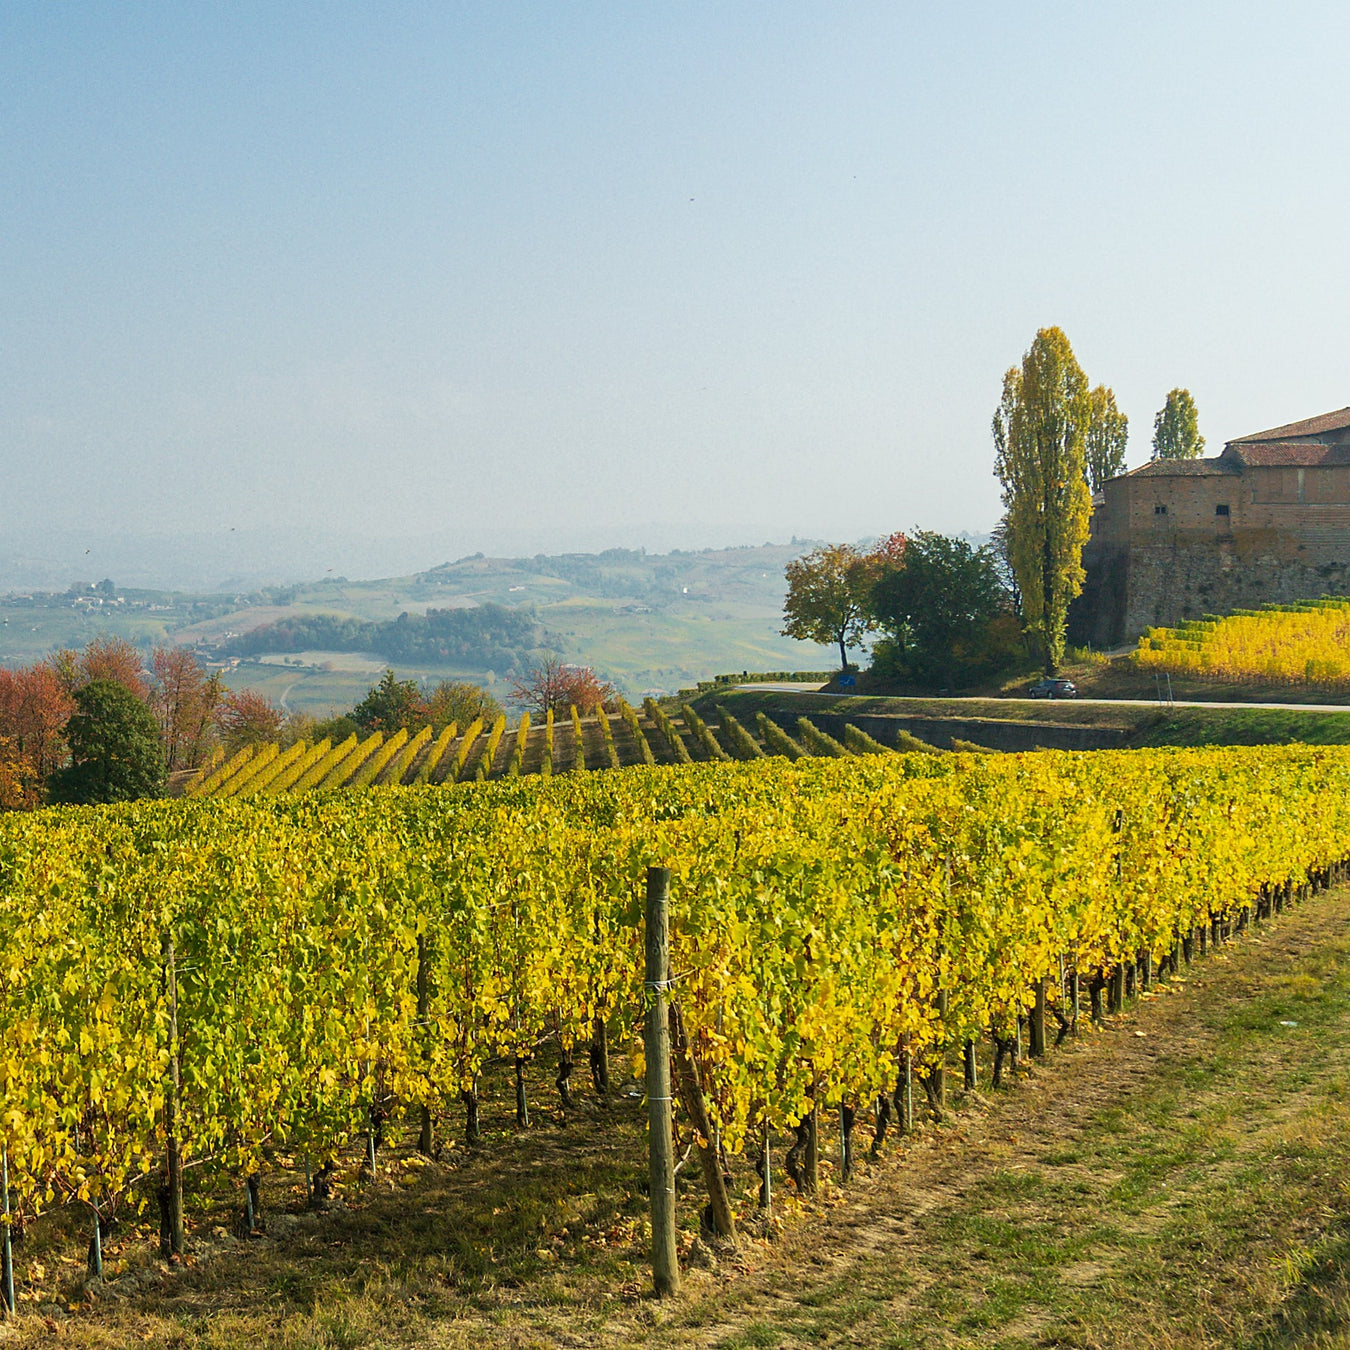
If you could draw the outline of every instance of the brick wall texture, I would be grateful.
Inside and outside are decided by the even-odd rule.
[[[1350,408],[1230,442],[1218,458],[1187,461],[1155,461],[1107,483],[1093,513],[1091,536],[1083,557],[1088,580],[1070,615],[1070,641],[1104,648],[1135,640],[1149,626],[1172,626],[1188,618],[1327,594],[1350,594]]]

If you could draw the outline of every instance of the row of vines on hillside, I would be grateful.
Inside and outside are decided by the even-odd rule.
[[[1310,684],[1339,689],[1350,688],[1350,598],[1328,597],[1254,610],[1239,610],[1223,617],[1209,616],[1171,628],[1153,628],[1143,634],[1133,655],[1136,664],[1146,669],[1236,683]]]
[[[873,755],[508,779],[463,790],[197,800],[39,813],[0,820],[0,1133],[17,1213],[76,1199],[109,1216],[171,1156],[251,1176],[280,1148],[305,1153],[319,1165],[393,1116],[426,1114],[425,1133],[474,1101],[479,1075],[490,1058],[523,1063],[551,1045],[563,1065],[596,1044],[633,1050],[643,1011],[641,897],[649,865],[672,869],[672,956],[682,1037],[722,1144],[735,1153],[772,1131],[796,1128],[826,1105],[867,1103],[893,1088],[902,1062],[931,1081],[951,1051],[991,1031],[1005,1037],[1034,1000],[1063,1009],[1083,978],[1094,991],[1143,952],[1162,957],[1198,925],[1241,913],[1276,888],[1300,885],[1350,852],[1350,751],[1297,748],[980,757]]]

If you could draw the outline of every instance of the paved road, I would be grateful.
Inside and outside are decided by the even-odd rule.
[[[1350,712],[1350,705],[1293,703],[1289,702],[1234,702],[1177,700],[1170,705],[1155,699],[1106,699],[1076,698],[1071,700],[1058,700],[1077,706],[1106,707],[1170,707],[1229,709],[1262,709],[1329,713]],[[739,690],[762,692],[789,691],[799,693],[816,693],[833,698],[843,696],[835,693],[824,694],[822,685],[818,683],[761,682],[736,685]],[[922,701],[955,704],[1000,702],[1019,703],[1041,703],[1055,701],[963,696],[923,696]]]

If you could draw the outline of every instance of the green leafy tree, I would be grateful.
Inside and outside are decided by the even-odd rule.
[[[1155,415],[1152,454],[1153,459],[1176,460],[1199,458],[1203,451],[1206,439],[1198,431],[1198,411],[1189,390],[1175,387],[1168,393],[1164,407]]]
[[[873,625],[870,609],[870,596],[876,565],[872,558],[849,544],[824,545],[788,563],[785,570],[788,587],[784,605],[783,635],[824,645],[838,645],[842,668],[848,669],[847,648],[860,646]]]
[[[436,734],[453,722],[462,730],[479,718],[489,728],[502,713],[501,704],[489,693],[477,684],[461,681],[442,681],[427,699],[425,707],[427,721]]]
[[[75,803],[107,803],[160,795],[163,790],[166,770],[159,728],[151,710],[122,684],[110,679],[94,679],[75,692],[76,710],[67,724],[65,734],[71,753],[71,764],[52,775],[49,792],[53,801]]]
[[[1090,392],[1091,410],[1086,449],[1087,472],[1090,489],[1094,493],[1101,491],[1106,481],[1121,474],[1124,470],[1128,438],[1128,417],[1118,410],[1113,390],[1100,384]]]
[[[1002,484],[1007,548],[1020,600],[1023,623],[1040,648],[1047,671],[1056,671],[1063,657],[1068,606],[1083,586],[1082,549],[1088,537],[1092,496],[1087,481],[1086,445],[1092,410],[1088,382],[1064,333],[1058,328],[1041,329],[1020,363],[1005,374],[1001,401],[993,419],[997,475]]]
[[[367,732],[381,731],[387,734],[425,724],[427,709],[416,681],[397,679],[392,669],[386,669],[381,681],[370,689],[366,697],[353,708],[351,715],[358,727]]]
[[[872,611],[878,625],[888,635],[874,647],[872,669],[880,674],[902,675],[928,685],[955,683],[1003,667],[1016,655],[1018,636],[1010,595],[1001,578],[993,547],[973,548],[967,541],[923,530],[910,536],[902,564],[882,571],[873,588]]]

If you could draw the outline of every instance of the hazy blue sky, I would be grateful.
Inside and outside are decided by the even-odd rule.
[[[1349,404],[1350,114],[1345,95],[1350,8],[1343,4],[403,4],[10,3],[0,6],[0,472],[10,537],[305,530],[307,536],[407,538],[426,564],[469,551],[858,536],[904,527],[987,530],[999,513],[988,426],[1003,373],[1043,324],[1065,327],[1090,378],[1112,384],[1131,419],[1131,462],[1146,458],[1153,414],[1171,385],[1189,385],[1214,448],[1227,437]]]

